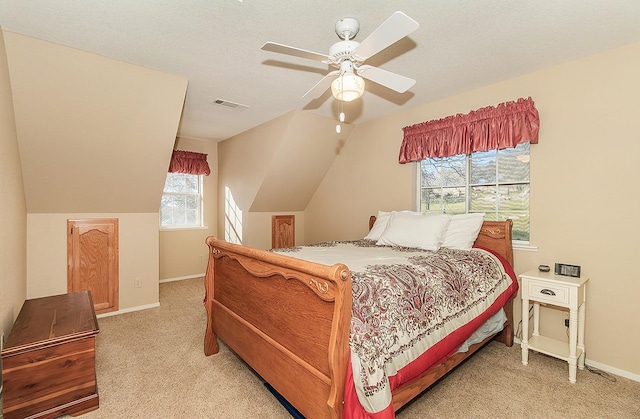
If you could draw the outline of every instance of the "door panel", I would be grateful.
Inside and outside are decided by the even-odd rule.
[[[68,232],[68,292],[75,292],[83,290],[90,290],[97,314],[118,310],[119,288],[118,269],[118,219],[81,219],[67,221]]]
[[[295,215],[272,215],[272,248],[286,248],[295,246]]]

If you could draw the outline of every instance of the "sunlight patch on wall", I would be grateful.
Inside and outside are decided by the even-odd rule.
[[[242,212],[235,202],[235,201],[229,187],[225,185],[225,240],[228,242],[238,244],[242,244]]]

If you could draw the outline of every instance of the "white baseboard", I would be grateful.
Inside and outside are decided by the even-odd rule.
[[[183,280],[190,279],[200,278],[205,276],[205,272],[201,274],[191,275],[186,276],[178,277],[163,279],[159,280],[159,283],[163,283],[177,281]]]
[[[588,366],[622,377],[638,382],[640,382],[640,375],[636,374],[626,371],[604,364],[585,358],[585,364]],[[514,344],[520,345],[521,341],[519,338],[514,338]]]
[[[158,307],[161,305],[158,301],[157,303],[155,303],[139,306],[124,309],[112,312],[105,313],[97,315],[96,317],[99,318],[107,317],[126,313],[131,312],[139,311]]]
[[[603,364],[589,359],[585,359],[585,364],[589,366],[589,367],[593,367],[606,372],[638,382],[640,382],[640,375],[636,374]]]

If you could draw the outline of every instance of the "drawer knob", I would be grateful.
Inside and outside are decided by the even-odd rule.
[[[556,295],[554,291],[549,289],[542,289],[540,292],[540,293],[551,296],[555,296]]]

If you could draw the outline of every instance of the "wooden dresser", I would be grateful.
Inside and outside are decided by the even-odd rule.
[[[99,329],[90,293],[86,291],[28,300],[26,299],[2,350],[3,419],[22,418],[52,418],[67,414],[75,416],[98,408],[99,402],[95,369],[95,339]]]

